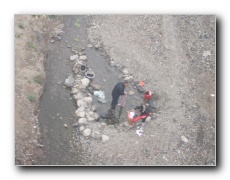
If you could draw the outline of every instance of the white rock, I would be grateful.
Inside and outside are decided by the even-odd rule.
[[[89,110],[89,114],[88,112],[89,116],[93,116],[94,112],[90,111]]]
[[[101,122],[101,126],[106,126],[108,125],[104,122]]]
[[[80,92],[76,95],[74,95],[74,98],[78,100],[81,99],[85,98],[84,97],[83,93]]]
[[[65,125],[63,126],[67,128],[68,127],[67,124],[63,124]]]
[[[87,119],[85,118],[80,118],[78,121],[79,124],[85,124],[87,121]]]
[[[95,111],[96,109],[95,105],[92,105],[91,108],[92,111]]]
[[[188,140],[185,136],[181,136],[181,140],[187,143],[188,141]]]
[[[80,112],[84,111],[86,109],[83,107],[79,107],[75,112],[76,115]]]
[[[81,80],[82,84],[85,88],[86,87],[89,85],[90,81],[88,78],[84,78],[82,79]]]
[[[100,117],[100,115],[95,112],[94,111],[93,118],[95,118],[95,120],[98,120]]]
[[[97,131],[92,131],[91,135],[92,137],[92,138],[96,139],[100,139],[101,138],[101,134]]]
[[[147,123],[149,121],[151,121],[151,117],[149,115],[146,119]]]
[[[128,70],[126,69],[125,68],[122,72],[126,75],[129,74]]]
[[[72,55],[71,57],[70,55],[70,60],[73,61],[77,59],[78,57],[78,55]]]
[[[77,100],[77,106],[79,107],[83,106],[81,107],[87,107],[87,103],[85,101],[80,99],[81,100]]]
[[[83,111],[80,112],[79,113],[78,111],[77,116],[81,118],[85,117],[85,114],[87,114]]]
[[[85,128],[86,127],[82,126],[78,129],[81,131],[85,130]]]
[[[87,129],[89,128],[85,129],[83,132],[83,135],[87,137],[88,135],[89,137],[91,133],[91,129]]]
[[[87,117],[88,121],[94,121],[96,119],[92,117],[88,117],[88,119]]]
[[[211,51],[204,51],[203,54],[204,57],[211,56]]]
[[[215,94],[211,94],[212,97],[215,97]]]
[[[93,97],[85,97],[84,100],[86,103],[91,104],[93,99],[91,98]]]
[[[87,60],[87,57],[84,55],[82,55],[78,58],[81,60]]]
[[[80,91],[76,88],[72,87],[71,90],[71,94],[75,94],[79,92]]]
[[[102,142],[105,142],[109,140],[109,137],[108,136],[103,134],[102,137]]]

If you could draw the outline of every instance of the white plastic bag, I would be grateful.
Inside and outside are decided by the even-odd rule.
[[[104,99],[105,97],[104,92],[100,90],[98,91],[94,91],[94,95],[98,97],[99,98]]]

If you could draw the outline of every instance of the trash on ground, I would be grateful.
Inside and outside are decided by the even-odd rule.
[[[98,91],[94,91],[94,95],[101,99],[104,99],[105,97],[104,92],[100,90]]]
[[[142,134],[143,132],[143,130],[139,129],[141,130],[137,129],[136,132],[136,134],[140,136],[144,134]]]

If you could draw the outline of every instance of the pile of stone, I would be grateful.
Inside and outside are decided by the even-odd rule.
[[[76,122],[72,124],[72,127],[79,131],[84,137],[90,137],[96,140],[100,140],[105,143],[108,139],[109,141],[109,136],[105,135],[101,131],[106,125],[105,123],[101,122],[102,123],[99,122],[100,118],[100,116],[97,112],[96,110],[96,106],[92,104],[93,100],[92,98],[92,94],[96,91],[100,91],[101,88],[99,84],[93,82],[92,79],[88,78],[84,75],[88,68],[91,72],[92,71],[91,69],[86,66],[87,61],[87,57],[84,52],[79,52],[81,53],[75,53],[74,55],[70,56],[70,61],[74,62],[73,63],[73,67],[72,69],[74,73],[74,74],[71,75],[65,80],[64,85],[72,91],[70,92],[76,103],[77,107],[76,111],[75,112],[76,119],[75,120]],[[100,99],[101,103],[106,103],[106,101]]]

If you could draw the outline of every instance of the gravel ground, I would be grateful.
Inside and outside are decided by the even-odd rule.
[[[216,165],[216,154],[215,97],[215,24],[216,19],[214,15],[193,16],[173,15],[101,15],[99,16],[92,16],[91,22],[87,32],[90,41],[94,46],[98,43],[102,44],[103,49],[113,62],[120,64],[128,70],[137,81],[142,80],[145,82],[145,88],[154,92],[154,96],[158,102],[156,114],[156,120],[148,121],[144,128],[144,132],[142,136],[138,136],[135,129],[125,132],[122,126],[105,126],[103,132],[111,138],[104,143],[89,140],[83,143],[89,154],[88,160],[90,165],[160,165]]]

